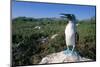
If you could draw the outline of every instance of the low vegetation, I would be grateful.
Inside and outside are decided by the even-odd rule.
[[[36,19],[36,18],[19,17],[12,20],[12,60],[13,66],[18,65],[25,65],[38,64],[44,56],[48,55],[49,54],[62,51],[66,49],[65,38],[64,29],[65,31],[65,26],[67,25],[67,21],[64,19],[58,18],[60,19],[56,18],[40,18]],[[81,56],[95,60],[96,60],[96,25],[95,18],[93,18],[86,20],[78,21],[78,25],[79,24],[77,28],[79,35],[79,41],[76,47],[76,49],[80,54]],[[56,34],[59,34],[54,38],[52,39],[51,37]]]

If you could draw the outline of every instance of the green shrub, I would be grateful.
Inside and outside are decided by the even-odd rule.
[[[42,58],[49,54],[62,51],[66,49],[67,47],[65,43],[65,35],[64,33],[65,27],[67,24],[68,23],[64,20],[55,20],[47,18],[46,19],[42,18],[44,19],[34,19],[30,18],[28,21],[28,18],[24,17],[26,18],[22,18],[13,20],[12,25],[12,55],[13,59],[12,60],[13,66],[17,65],[21,65],[38,64],[41,60]],[[79,35],[79,41],[77,45],[76,44],[76,49],[80,54],[81,56],[89,58],[95,60],[96,58],[96,23],[93,19],[91,23],[91,20],[87,20],[89,21],[79,21],[79,26],[77,28]],[[47,38],[46,42],[42,43],[41,40],[43,38]],[[53,39],[51,39],[52,35],[55,35],[53,34],[58,34],[58,36],[57,36]],[[36,26],[40,26],[42,28],[38,29],[34,29]]]

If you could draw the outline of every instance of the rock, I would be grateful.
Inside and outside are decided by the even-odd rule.
[[[34,29],[40,29],[42,27],[38,26],[35,26]]]
[[[54,63],[58,63],[69,62],[73,62],[86,61],[92,61],[92,59],[88,59],[80,56],[78,53],[79,52],[74,51],[72,54],[70,50],[66,50],[64,51],[60,51],[62,52],[55,53],[48,55],[42,59],[40,63],[38,64],[43,64]]]
[[[43,36],[37,40],[39,42],[43,44],[44,43],[48,42],[48,37],[45,37]]]
[[[53,39],[57,36],[59,35],[57,34],[55,34],[51,36],[51,39]]]

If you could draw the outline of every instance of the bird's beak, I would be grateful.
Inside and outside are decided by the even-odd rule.
[[[67,18],[73,14],[68,14],[62,13],[59,15],[63,15],[61,17],[63,18]]]

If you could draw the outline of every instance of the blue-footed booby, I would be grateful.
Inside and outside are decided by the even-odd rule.
[[[71,47],[71,53],[72,53],[75,47],[77,39],[79,38],[78,35],[77,31],[76,30],[76,19],[74,14],[66,14],[62,13],[61,15],[64,15],[61,17],[67,18],[68,22],[67,26],[66,24],[65,33],[65,38],[67,49],[67,51],[70,50]]]

